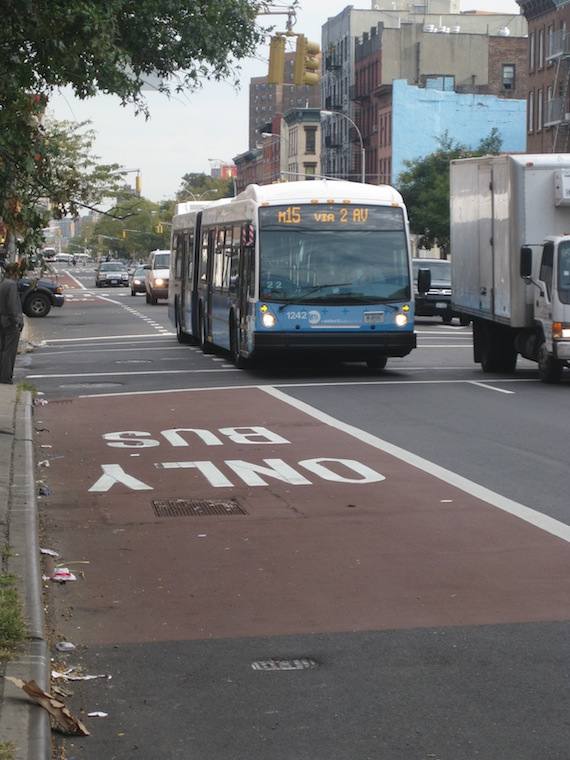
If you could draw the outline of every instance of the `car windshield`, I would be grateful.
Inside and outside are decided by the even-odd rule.
[[[260,297],[266,300],[285,302],[365,303],[409,299],[410,295],[407,244],[402,210],[398,208],[375,206],[358,207],[335,205],[314,204],[310,206],[271,207],[260,209]]]
[[[441,283],[451,285],[451,265],[449,261],[435,261],[426,259],[424,260],[414,260],[413,263],[414,279],[417,280],[418,270],[421,269],[429,269],[431,272],[431,277],[432,283]]]
[[[145,273],[144,267],[138,267],[134,272],[134,276],[137,277],[144,277],[144,273]]]
[[[170,253],[162,253],[154,255],[153,269],[165,269],[169,268]]]
[[[106,262],[100,265],[100,271],[104,272],[115,271],[125,271],[127,266],[122,262],[116,261],[114,262]]]

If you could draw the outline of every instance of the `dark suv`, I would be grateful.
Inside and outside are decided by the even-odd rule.
[[[420,316],[441,316],[444,323],[450,323],[454,315],[451,308],[451,264],[448,260],[428,259],[413,259],[414,280],[417,284],[418,269],[429,269],[431,273],[431,288],[424,294],[418,294],[416,285],[415,302],[415,315]]]
[[[58,307],[63,306],[65,299],[62,287],[55,283],[47,279],[36,279],[28,277],[23,277],[18,280],[18,289],[22,305],[23,312],[29,317],[45,317],[50,311],[53,306]]]

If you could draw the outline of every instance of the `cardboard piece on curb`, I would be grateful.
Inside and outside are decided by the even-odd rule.
[[[73,716],[63,702],[61,702],[51,695],[43,691],[34,680],[25,682],[20,679],[6,676],[5,679],[24,691],[30,698],[46,710],[54,719],[59,726],[68,734],[89,736],[90,733],[81,721]]]

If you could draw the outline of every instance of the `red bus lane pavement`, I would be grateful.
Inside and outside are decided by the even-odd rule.
[[[53,494],[44,507],[50,536],[64,558],[83,562],[84,578],[66,588],[65,602],[75,608],[72,631],[78,644],[95,645],[311,633],[381,630],[567,620],[570,600],[570,553],[564,526],[529,510],[518,516],[424,470],[372,444],[366,435],[346,429],[273,388],[238,388],[157,394],[93,397],[49,404],[41,412],[52,443],[50,469],[44,472]]]

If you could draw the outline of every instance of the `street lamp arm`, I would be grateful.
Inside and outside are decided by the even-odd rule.
[[[360,142],[361,156],[361,182],[365,183],[366,179],[365,174],[365,150],[362,135],[360,129],[352,119],[352,118],[342,112],[336,111],[321,110],[320,114],[324,116],[340,116],[346,119],[355,129]]]

